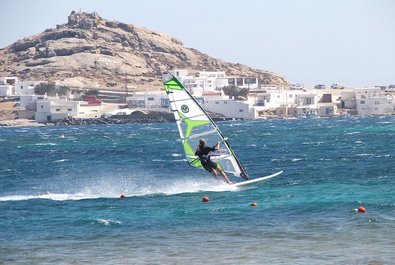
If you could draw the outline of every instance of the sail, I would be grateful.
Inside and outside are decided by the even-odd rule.
[[[203,168],[197,156],[194,155],[200,139],[206,139],[207,146],[214,146],[216,143],[221,142],[220,149],[211,156],[211,160],[219,164],[224,171],[244,179],[249,179],[243,167],[221,132],[217,126],[195,99],[183,86],[176,77],[173,76],[170,80],[164,82],[164,88],[169,98],[171,110],[174,114],[181,140],[188,164],[198,168]]]

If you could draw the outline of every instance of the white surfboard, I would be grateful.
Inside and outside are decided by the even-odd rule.
[[[240,182],[237,183],[232,185],[237,187],[247,185],[258,182],[266,180],[274,177],[279,175],[284,172],[282,171],[275,173],[270,175],[257,178],[244,181]]]

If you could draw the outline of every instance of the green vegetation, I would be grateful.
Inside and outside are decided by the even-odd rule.
[[[41,83],[35,86],[35,93],[40,95],[44,95],[45,93],[49,96],[55,96],[57,93],[60,97],[60,95],[67,95],[67,94],[70,90],[71,89],[67,86],[56,85],[55,83],[49,82],[47,83]]]
[[[248,94],[249,90],[248,88],[241,88],[231,85],[230,85],[222,88],[225,94],[226,95],[227,95],[231,98],[233,98],[237,100],[244,99],[246,99]]]

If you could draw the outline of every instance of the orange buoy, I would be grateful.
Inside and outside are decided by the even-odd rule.
[[[120,197],[121,199],[126,198],[126,195],[125,194],[121,194]]]
[[[366,211],[365,207],[361,206],[356,210],[360,213],[365,213]]]
[[[257,203],[255,202],[253,202],[249,205],[253,206],[257,206]]]
[[[209,197],[208,196],[204,196],[202,199],[202,202],[208,202],[209,201]]]

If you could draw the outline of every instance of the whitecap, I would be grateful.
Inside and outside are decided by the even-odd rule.
[[[62,159],[53,161],[55,163],[62,163],[67,161],[70,159]]]
[[[95,221],[100,224],[102,224],[106,226],[114,225],[118,225],[123,223],[121,222],[116,220],[108,219],[96,219]]]

